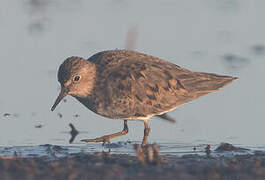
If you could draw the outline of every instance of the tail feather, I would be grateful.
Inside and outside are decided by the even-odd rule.
[[[216,75],[218,74],[204,73],[195,73],[195,77],[194,75],[193,78],[187,79],[183,81],[184,86],[191,92],[198,93],[207,93],[219,90],[221,88],[229,84],[233,81],[237,79],[237,77],[226,76]]]

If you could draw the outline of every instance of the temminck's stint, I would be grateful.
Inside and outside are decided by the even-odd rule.
[[[68,57],[60,66],[58,72],[58,80],[61,85],[61,91],[59,95],[51,109],[53,111],[58,104],[66,95],[70,95],[74,97],[89,109],[94,112],[102,116],[113,119],[124,120],[124,127],[122,131],[117,133],[112,134],[93,139],[86,139],[81,141],[88,142],[109,142],[111,138],[121,136],[128,133],[127,120],[139,120],[143,121],[145,126],[144,133],[144,137],[142,141],[142,145],[146,144],[150,129],[147,121],[153,116],[166,117],[166,113],[187,102],[195,99],[201,96],[215,91],[238,78],[229,76],[224,76],[208,73],[190,71],[179,66],[161,59],[148,55],[133,51],[125,50],[111,50],[97,53],[87,60],[80,57]]]

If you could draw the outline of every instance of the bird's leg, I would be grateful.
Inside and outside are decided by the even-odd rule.
[[[143,136],[142,145],[141,143],[142,147],[146,145],[146,143],[150,130],[147,120],[144,120],[145,129],[144,130],[144,138]]]
[[[80,141],[87,142],[104,142],[102,143],[110,142],[110,139],[121,136],[126,135],[128,133],[129,129],[128,130],[127,120],[124,120],[124,127],[122,131],[120,132],[115,133],[103,136],[98,138],[92,139],[85,139]]]

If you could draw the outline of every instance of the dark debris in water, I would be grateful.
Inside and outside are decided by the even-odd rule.
[[[6,117],[10,117],[12,115],[9,113],[4,113],[3,116]]]
[[[80,115],[79,114],[75,114],[75,115],[72,116],[76,118],[80,117]]]
[[[39,125],[35,125],[35,128],[42,128],[44,126],[41,124],[37,124]]]
[[[57,113],[57,115],[60,119],[61,118],[64,116],[60,113]]]
[[[19,114],[15,113],[13,114],[9,113],[5,113],[4,112],[3,117],[7,118],[12,117],[19,117]]]
[[[250,63],[250,59],[249,59],[245,57],[239,56],[235,54],[226,54],[222,56],[222,59],[225,64],[229,69],[234,70],[238,70],[245,67]]]
[[[30,34],[37,34],[42,33],[46,31],[48,27],[48,23],[50,22],[50,18],[49,15],[48,10],[51,6],[52,2],[51,0],[44,0],[46,1],[40,0],[30,0],[25,3],[25,4],[28,10],[29,8],[29,14],[31,18],[30,22],[28,26],[28,30]]]
[[[46,28],[44,23],[42,22],[46,20],[43,20],[45,19],[34,22],[30,23],[28,27],[29,32],[33,34],[34,33],[38,32],[42,32],[45,31]]]
[[[75,138],[79,133],[79,132],[74,126],[71,122],[69,125],[70,129],[71,127],[70,135],[71,133],[71,137],[69,141],[70,145],[74,140]]]
[[[47,7],[50,5],[51,1],[49,0],[44,1],[42,0],[31,0],[27,3],[29,3],[32,13],[39,13],[45,11],[46,11]]]
[[[255,45],[251,47],[251,51],[256,55],[264,55],[265,53],[265,46],[260,44],[256,44],[258,45]]]
[[[220,146],[219,146],[214,150],[217,152],[223,152],[227,151],[225,152],[229,151],[240,152],[246,151],[250,151],[249,149],[238,147],[233,146],[232,144],[226,143],[221,143]]]

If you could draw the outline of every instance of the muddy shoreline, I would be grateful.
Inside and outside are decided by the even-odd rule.
[[[139,157],[125,154],[113,154],[104,152],[91,154],[82,153],[74,154],[62,158],[52,159],[43,157],[33,158],[21,158],[17,157],[13,158],[7,158],[7,157],[0,159],[0,175],[1,179],[56,179],[68,179],[72,180],[77,179],[105,179],[109,180],[116,179],[176,179],[193,180],[197,179],[202,180],[230,180],[239,179],[244,180],[255,179],[262,180],[265,176],[265,153],[261,152],[257,152],[253,154],[237,155],[230,157],[223,156],[215,157],[205,155],[201,156],[197,155],[185,155],[180,157],[171,155],[160,155],[161,161],[157,162],[143,164],[139,161]]]

